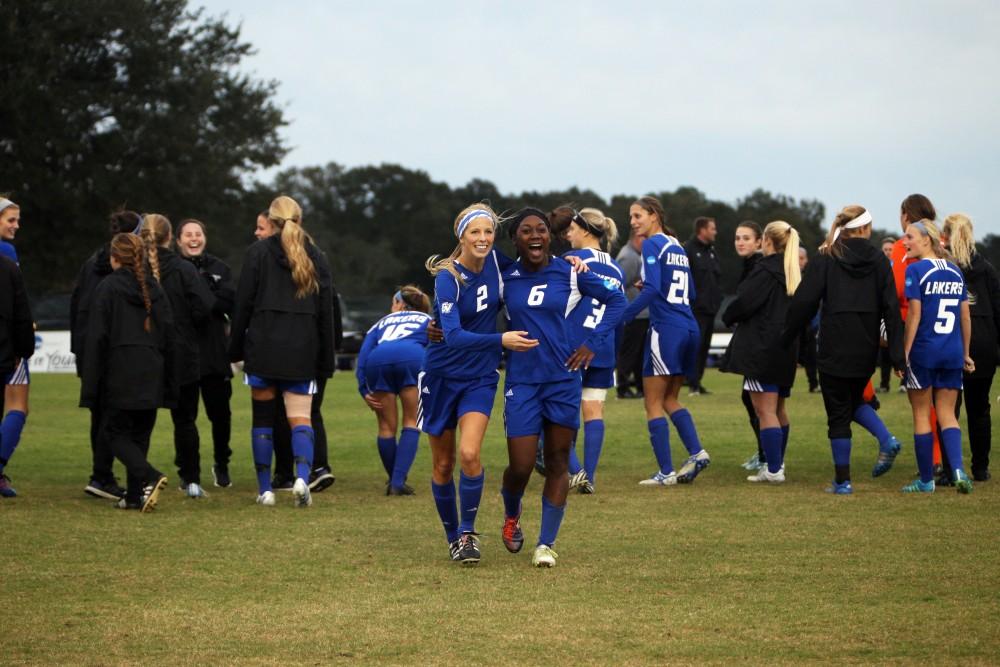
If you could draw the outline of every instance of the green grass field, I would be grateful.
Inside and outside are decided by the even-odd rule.
[[[276,508],[257,507],[249,444],[249,395],[242,385],[234,386],[234,487],[215,490],[206,471],[209,497],[195,502],[177,493],[169,415],[162,410],[151,452],[155,465],[170,474],[172,483],[153,515],[122,512],[81,492],[89,473],[88,414],[75,407],[78,385],[74,376],[33,376],[31,415],[20,447],[8,469],[20,497],[0,502],[0,664],[398,664],[620,664],[768,662],[1000,663],[1000,481],[978,484],[970,497],[942,488],[932,496],[904,496],[898,491],[915,470],[908,405],[902,394],[885,395],[881,414],[905,446],[894,470],[877,481],[869,477],[877,445],[855,429],[854,496],[834,497],[822,492],[832,474],[821,398],[798,390],[790,403],[792,430],[785,486],[764,488],[749,484],[739,464],[753,451],[736,378],[709,371],[706,383],[714,395],[686,398],[713,463],[691,487],[641,488],[636,484],[655,470],[639,401],[608,401],[606,442],[594,496],[571,495],[552,571],[531,568],[529,548],[538,532],[540,482],[531,480],[522,521],[529,543],[520,555],[507,554],[498,535],[503,516],[498,487],[506,456],[499,404],[483,450],[488,484],[477,525],[483,534],[483,561],[477,569],[451,564],[429,490],[429,454],[424,439],[410,479],[417,496],[386,498],[374,440],[374,419],[361,403],[349,374],[338,374],[329,386],[325,409],[336,483],[304,511],[283,493]],[[203,470],[211,466],[207,422],[203,421]],[[672,432],[674,460],[681,460],[682,448]]]

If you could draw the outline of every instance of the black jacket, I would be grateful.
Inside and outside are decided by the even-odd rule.
[[[0,377],[4,377],[15,369],[18,359],[30,358],[34,352],[35,342],[32,317],[23,278],[17,264],[5,257],[0,257]]]
[[[175,349],[176,377],[179,386],[197,382],[201,377],[201,369],[199,340],[209,322],[214,298],[194,266],[169,249],[159,248],[157,252],[161,285],[169,300],[173,317],[176,351]]]
[[[88,258],[81,268],[71,298],[70,320],[71,338],[71,349],[76,359],[77,376],[82,376],[83,362],[83,357],[86,347],[86,338],[93,294],[100,282],[112,272],[110,262],[109,245],[105,245]]]
[[[747,279],[763,256],[762,252],[757,251],[743,260],[741,275],[738,284],[741,283]]]
[[[880,321],[885,320],[889,354],[896,370],[904,369],[903,326],[889,261],[881,251],[862,238],[850,238],[843,241],[844,254],[839,258],[821,253],[807,265],[802,282],[791,301],[781,344],[791,346],[795,338],[809,323],[822,303],[817,361],[819,371],[836,377],[849,378],[871,377],[875,369],[880,342]]]
[[[972,255],[971,266],[962,269],[967,286],[971,320],[970,354],[977,368],[969,377],[989,377],[994,374],[998,361],[998,342],[1000,342],[1000,283],[996,270],[989,261],[977,253]]]
[[[774,254],[760,259],[751,273],[738,287],[736,297],[728,305],[722,316],[726,326],[738,325],[728,347],[725,371],[741,374],[760,382],[785,387],[791,387],[795,378],[798,347],[795,343],[786,345],[780,339],[790,299],[787,295],[782,255]]]
[[[91,407],[100,405],[118,409],[141,410],[172,406],[177,397],[173,358],[174,329],[169,301],[158,283],[150,277],[147,281],[151,305],[151,332],[144,331],[144,321],[147,315],[139,283],[129,269],[122,268],[113,272],[102,281],[93,294],[83,359],[80,407]]]
[[[333,291],[328,263],[322,253],[311,243],[307,243],[306,250],[317,271],[319,292],[300,299],[295,296],[296,289],[279,234],[251,245],[246,254],[237,290],[229,351],[232,362],[243,360],[246,373],[270,380],[302,381],[331,376],[334,369]]]
[[[214,297],[214,302],[209,320],[205,326],[199,329],[198,336],[201,376],[217,375],[227,378],[232,376],[228,355],[228,344],[227,325],[232,315],[235,296],[231,268],[220,259],[206,252],[199,256],[183,257],[193,265]]]
[[[688,258],[690,271],[694,283],[695,299],[691,309],[695,315],[709,315],[714,316],[721,306],[722,294],[720,284],[722,273],[721,266],[712,244],[703,243],[695,237],[683,245]]]

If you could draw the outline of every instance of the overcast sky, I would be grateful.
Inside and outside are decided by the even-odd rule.
[[[428,171],[432,178],[460,186],[475,176],[493,181],[502,192],[588,187],[607,197],[617,193],[638,194],[692,184],[710,197],[731,202],[759,187],[798,198],[817,198],[827,206],[827,220],[843,205],[858,203],[870,208],[879,227],[897,229],[900,200],[914,191],[929,195],[942,216],[958,210],[972,215],[978,236],[1000,232],[1000,132],[1000,3],[995,1],[761,2],[280,2],[256,0],[191,0],[191,6],[242,24],[242,36],[258,49],[245,67],[259,77],[279,80],[278,98],[291,124],[283,131],[291,148],[281,167],[338,163],[349,166],[390,162]]]

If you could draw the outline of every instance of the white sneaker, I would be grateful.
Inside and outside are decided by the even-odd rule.
[[[275,495],[273,491],[266,491],[257,496],[256,503],[264,506],[275,506],[276,502]]]
[[[677,474],[673,471],[665,475],[663,473],[658,471],[654,476],[640,481],[638,485],[652,485],[671,486],[677,484]]]
[[[187,497],[195,499],[204,497],[207,495],[203,489],[199,484],[195,483],[190,483],[183,490],[183,491]]]
[[[311,494],[307,482],[302,478],[297,478],[292,489],[293,496],[295,497],[295,503],[297,507],[306,507],[311,506],[312,502]]]
[[[549,546],[543,545],[538,545],[535,549],[532,558],[532,565],[536,567],[543,567],[550,568],[555,567],[557,555]]]
[[[578,487],[588,482],[588,479],[585,470],[581,470],[577,473],[569,476],[569,485],[568,489],[573,490]]]
[[[770,473],[765,465],[756,474],[746,477],[747,481],[758,483],[759,482],[778,484],[785,482],[785,469],[783,465],[777,473]]]

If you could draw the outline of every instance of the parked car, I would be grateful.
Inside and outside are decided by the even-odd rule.
[[[717,366],[725,352],[732,337],[732,330],[725,325],[722,320],[722,314],[735,297],[735,295],[727,295],[723,297],[721,306],[715,317],[714,322],[713,332],[710,343],[707,365],[712,366]]]
[[[366,296],[345,298],[338,295],[340,300],[343,326],[343,337],[341,346],[338,351],[337,364],[339,370],[349,370],[353,369],[366,333],[375,322],[388,312],[388,307],[383,296],[373,297]]]

